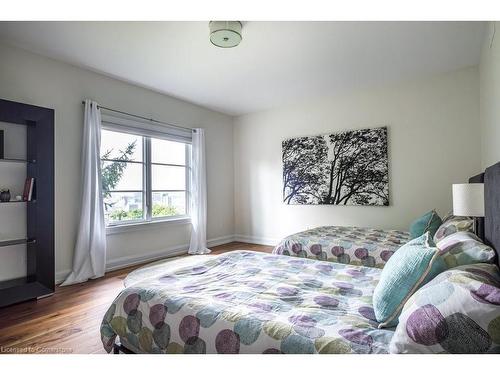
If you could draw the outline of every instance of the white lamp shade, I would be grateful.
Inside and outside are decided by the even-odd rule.
[[[459,216],[484,217],[484,183],[471,183],[469,184],[453,184],[452,188],[453,196],[453,214]]]

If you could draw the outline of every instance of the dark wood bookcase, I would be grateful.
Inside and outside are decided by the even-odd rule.
[[[0,99],[0,121],[27,127],[27,159],[17,159],[1,158],[0,163],[26,163],[26,175],[35,179],[35,195],[31,201],[8,202],[0,204],[0,216],[3,204],[15,204],[20,205],[19,209],[27,209],[27,220],[26,237],[4,241],[0,241],[0,247],[13,246],[26,247],[27,255],[27,263],[26,276],[0,282],[0,307],[53,294],[55,287],[54,191],[54,122],[55,114],[53,109],[46,108]]]

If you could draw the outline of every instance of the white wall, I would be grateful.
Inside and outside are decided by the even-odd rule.
[[[477,67],[472,67],[458,71],[396,86],[349,93],[341,96],[321,98],[274,110],[242,116],[235,120],[234,138],[235,160],[235,230],[239,239],[270,243],[290,233],[320,225],[352,225],[385,228],[406,229],[412,220],[429,209],[436,208],[442,215],[451,209],[451,183],[462,182],[480,171],[479,92]],[[288,137],[323,134],[348,129],[373,127],[388,125],[390,177],[390,207],[316,206],[285,205],[282,201],[282,180],[281,141]]]
[[[485,168],[500,161],[500,61],[500,22],[490,22],[486,31],[482,47],[480,65],[479,69],[480,73],[480,115],[482,142],[481,150],[482,160],[482,167]]]
[[[106,106],[191,127],[202,127],[206,129],[208,190],[208,238],[222,241],[233,238],[233,140],[232,118],[216,112],[82,69],[0,43],[0,98],[33,104],[55,109],[56,115],[55,141],[56,147],[56,268],[59,278],[70,271],[79,215],[80,197],[80,159],[83,118],[83,108],[81,102],[84,98],[91,98]],[[184,250],[189,242],[190,225],[171,225],[164,224],[136,232],[108,235],[108,264],[113,266],[156,255],[165,255],[173,251]],[[0,264],[6,260],[1,257],[4,250],[0,248]]]

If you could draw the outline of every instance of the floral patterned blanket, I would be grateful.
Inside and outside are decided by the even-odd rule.
[[[283,239],[273,250],[274,254],[285,255],[329,261],[347,264],[381,268],[398,248],[410,240],[410,233],[396,230],[385,230],[357,227],[323,226],[291,235]]]
[[[105,314],[101,327],[101,338],[105,349],[110,352],[118,335],[122,344],[137,353],[386,353],[393,331],[377,328],[372,307],[372,294],[381,274],[379,269],[333,263],[246,251],[237,251],[205,258],[195,265],[170,270],[133,283],[120,293]]]

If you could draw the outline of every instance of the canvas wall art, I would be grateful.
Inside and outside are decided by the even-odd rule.
[[[325,135],[309,136],[287,139],[282,142],[283,177],[283,199],[286,204],[321,204],[344,205],[365,205],[388,206],[389,202],[388,143],[386,126],[377,128],[352,130]]]

